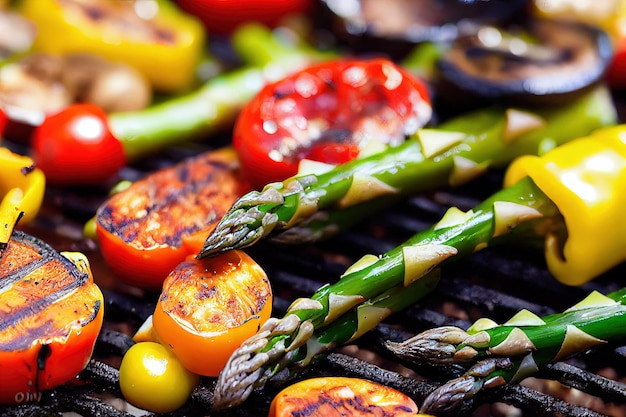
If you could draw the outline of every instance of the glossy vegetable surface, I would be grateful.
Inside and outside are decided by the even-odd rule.
[[[82,185],[103,183],[112,177],[126,162],[126,157],[121,142],[111,134],[108,123],[108,116],[102,109],[92,104],[73,104],[60,111],[45,118],[41,125],[35,129],[31,144],[36,164],[45,173],[46,177],[51,184],[62,185]]]
[[[545,254],[548,267],[558,280],[568,285],[581,285],[625,260],[626,253],[623,249],[626,224],[620,221],[626,202],[626,194],[623,190],[626,179],[626,125],[619,125],[596,130],[589,136],[564,145],[540,157],[527,156],[514,161],[509,168],[505,180],[505,186],[512,185],[524,176],[529,176],[546,195],[559,209],[567,229],[567,235],[564,239],[557,231],[549,231],[546,237]]]
[[[82,52],[95,53],[112,61],[120,61],[128,63],[147,76],[156,89],[171,93],[184,91],[192,87],[195,80],[195,73],[205,42],[205,35],[201,24],[195,19],[181,12],[168,1],[114,2],[100,0],[85,2],[77,0],[25,0],[20,7],[21,13],[36,24],[38,33],[33,46],[35,50],[55,54]]]
[[[137,407],[156,413],[165,413],[174,411],[182,406],[189,398],[193,390],[200,382],[199,376],[187,370],[168,347],[155,342],[139,342],[130,347],[123,357],[119,370],[120,374],[119,379],[120,388],[125,399]]]
[[[268,417],[291,417],[299,415],[316,416],[363,416],[367,415],[384,416],[416,416],[418,409],[414,401],[406,395],[394,389],[365,379],[342,377],[318,377],[304,380],[294,383],[277,394],[270,406]]]
[[[0,262],[0,361],[0,403],[21,403],[40,399],[43,391],[52,389],[75,378],[86,365],[90,358],[103,322],[104,312],[103,295],[93,280],[87,258],[79,253],[58,253],[51,247],[37,238],[16,231],[1,253]]]
[[[150,174],[134,183],[124,190],[112,196],[99,207],[96,214],[96,230],[101,252],[108,265],[119,278],[132,285],[156,291],[160,290],[162,282],[169,273],[189,255],[197,253],[214,224],[247,188],[238,173],[239,165],[232,148],[224,148],[219,150],[207,152],[183,161],[176,165]]]
[[[12,212],[9,216],[12,220],[1,217],[12,227],[4,227],[0,233],[6,237],[0,241],[6,242],[19,216],[22,223],[31,223],[37,215],[44,199],[46,179],[41,169],[35,166],[30,157],[17,154],[4,147],[0,147],[0,203]]]
[[[234,350],[245,340],[255,334],[271,315],[273,296],[269,280],[265,273],[255,261],[242,251],[232,251],[221,256],[205,260],[198,260],[192,257],[175,268],[166,279],[153,316],[153,327],[160,340],[171,347],[174,353],[185,367],[195,373],[207,376],[217,376]]]
[[[243,108],[237,119],[233,136],[233,144],[241,160],[244,173],[257,189],[268,183],[283,180],[296,174],[301,160],[306,159],[332,164],[347,162],[372,149],[379,150],[385,145],[397,145],[404,142],[406,136],[411,134],[430,120],[432,112],[426,87],[423,83],[408,72],[387,59],[378,58],[369,60],[359,60],[347,59],[330,61],[310,66],[265,87]]]
[[[294,14],[305,14],[311,12],[314,6],[314,0],[232,0],[228,1],[220,0],[176,0],[177,4],[184,10],[193,15],[197,16],[204,24],[206,29],[209,33],[227,34],[232,32],[243,23],[254,21],[269,26],[274,27],[278,25],[282,19]]]

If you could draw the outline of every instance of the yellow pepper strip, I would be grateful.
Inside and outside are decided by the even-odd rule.
[[[35,167],[31,158],[13,153],[9,149],[0,147],[0,195],[1,199],[0,204],[0,243],[7,243],[10,237],[15,224],[23,214],[22,221],[26,223],[31,222],[36,216],[41,206],[45,190],[45,177],[42,171]]]
[[[21,4],[20,12],[37,25],[38,33],[33,46],[34,50],[54,54],[87,52],[99,55],[113,62],[124,62],[134,67],[148,78],[156,90],[169,93],[180,92],[191,88],[195,79],[195,72],[204,47],[205,37],[202,25],[197,19],[180,11],[173,3],[159,0],[123,1],[97,0],[24,0]]]
[[[568,236],[561,251],[560,242],[555,235],[547,234],[546,239],[546,260],[549,269],[560,282],[570,285],[582,285],[611,267],[626,260],[626,251],[624,247],[626,232],[626,222],[622,221],[626,201],[626,124],[599,129],[590,135],[561,146],[542,156],[527,156],[519,158],[511,164],[505,177],[505,186],[512,185],[525,176],[530,176],[535,183],[556,205],[564,218]]]

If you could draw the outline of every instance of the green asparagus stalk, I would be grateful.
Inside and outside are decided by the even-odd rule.
[[[552,148],[577,137],[584,136],[598,127],[615,123],[616,113],[607,90],[601,87],[564,106],[531,110],[511,109],[484,109],[461,116],[445,123],[435,129],[423,128],[401,145],[388,148],[382,152],[340,165],[325,173],[299,175],[279,183],[269,184],[261,191],[253,191],[240,198],[218,224],[197,256],[201,258],[232,249],[247,247],[268,236],[277,241],[288,243],[299,243],[315,241],[331,237],[369,215],[408,195],[442,186],[457,186],[473,179],[491,167],[496,168],[505,166],[515,157],[526,154],[541,154]]]
[[[356,339],[373,328],[390,315],[417,303],[435,288],[439,281],[439,271],[435,270],[406,287],[402,284],[395,286],[379,295],[350,309],[328,325],[314,331],[309,324],[303,323],[296,337],[300,340],[290,340],[291,335],[283,334],[283,342],[278,335],[272,350],[263,353],[268,356],[285,355],[272,366],[257,368],[253,374],[240,383],[236,374],[240,372],[240,362],[248,360],[246,355],[234,355],[226,367],[228,371],[234,372],[232,381],[234,385],[217,390],[215,394],[215,410],[235,405],[247,398],[254,387],[262,385],[273,376],[285,369],[307,366],[318,355],[335,347]],[[294,330],[301,324],[295,315],[282,320],[272,319],[266,322],[258,334],[248,340],[242,350],[254,349],[258,343],[265,343],[268,336],[273,333],[285,333],[287,329]],[[225,373],[220,376],[220,381],[228,380],[229,376]],[[256,379],[253,385],[249,383],[250,378]],[[288,352],[280,352],[288,346]]]
[[[297,349],[310,341],[313,334],[329,327],[349,311],[360,306],[394,288],[404,287],[405,292],[410,292],[408,286],[424,278],[438,267],[461,256],[504,241],[506,237],[515,234],[539,236],[547,230],[558,230],[564,227],[563,220],[553,202],[538,189],[530,178],[526,177],[516,184],[499,191],[466,213],[452,207],[441,220],[430,228],[418,233],[401,245],[380,256],[366,255],[350,267],[337,282],[319,288],[310,298],[300,298],[291,305],[283,318],[269,320],[258,335],[245,342],[234,352],[217,382],[214,407],[220,409],[239,404],[246,399],[253,387],[261,385],[277,371],[300,359],[302,352]],[[330,330],[323,341],[327,344],[332,341],[333,334]],[[422,294],[412,294],[418,298]]]
[[[387,347],[397,355],[411,361],[444,364],[456,363],[473,365],[464,375],[441,386],[426,399],[422,408],[423,412],[437,414],[456,410],[465,402],[482,389],[494,387],[509,383],[516,383],[535,373],[543,366],[606,343],[626,340],[626,288],[606,295],[593,291],[581,302],[561,313],[540,317],[526,310],[522,310],[501,326],[489,319],[479,319],[467,331],[451,326],[446,326],[428,330],[400,343],[388,342]]]

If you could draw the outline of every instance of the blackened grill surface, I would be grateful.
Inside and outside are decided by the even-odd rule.
[[[223,416],[265,416],[272,398],[280,389],[297,380],[313,376],[336,375],[363,377],[398,389],[410,395],[418,404],[439,384],[460,374],[459,367],[414,366],[392,356],[383,346],[386,340],[400,341],[428,328],[444,325],[454,325],[466,328],[477,318],[486,316],[502,323],[523,307],[539,314],[551,314],[573,305],[593,289],[606,293],[620,288],[625,268],[621,266],[583,287],[566,287],[556,282],[546,271],[541,251],[537,248],[507,247],[489,248],[446,267],[439,287],[419,305],[393,316],[350,346],[346,346],[319,358],[313,365],[288,377],[273,379],[261,390],[256,390],[244,405],[218,415]],[[122,401],[117,381],[119,361],[132,342],[131,336],[146,317],[152,313],[157,296],[121,286],[110,277],[93,243],[81,240],[79,230],[103,197],[78,190],[72,192],[50,189],[52,205],[45,208],[42,217],[30,232],[48,240],[57,250],[82,250],[91,258],[95,276],[103,288],[106,301],[106,323],[97,343],[93,360],[76,381],[46,394],[40,403],[5,408],[1,414],[20,416],[53,415],[71,411],[85,416],[126,416],[139,414]],[[347,233],[320,244],[277,249],[270,242],[263,242],[247,250],[263,267],[272,281],[275,294],[274,316],[280,316],[295,298],[309,295],[324,283],[336,280],[346,267],[366,253],[380,254],[402,242],[417,231],[432,224],[452,205],[466,210],[501,186],[502,172],[493,172],[487,176],[459,189],[438,191],[416,196],[366,220]],[[626,415],[626,369],[625,346],[610,345],[547,367],[536,377],[562,382],[564,389],[540,391],[528,386],[511,386],[485,391],[466,407],[464,414],[470,416],[490,415],[488,404],[504,402],[519,408],[525,416],[569,416]],[[207,377],[187,405],[172,416],[211,415],[212,394],[215,381]],[[574,390],[584,392],[591,400],[602,403],[591,408],[572,404],[556,397]],[[163,160],[152,160],[146,171],[186,157],[192,150],[182,149]],[[131,179],[141,175],[142,171],[129,170],[126,174]],[[613,370],[611,379],[600,375],[607,369]]]

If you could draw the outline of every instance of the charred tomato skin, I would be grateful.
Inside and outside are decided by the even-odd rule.
[[[239,176],[239,164],[234,152],[230,147],[207,152],[180,162],[173,166],[153,173],[137,181],[125,190],[113,195],[98,208],[96,215],[96,235],[103,258],[114,274],[122,281],[130,285],[153,291],[159,291],[166,276],[189,255],[197,253],[214,225],[239,197],[250,188]]]
[[[271,317],[273,297],[271,286],[265,273],[255,261],[242,251],[234,250],[215,257],[199,260],[192,256],[178,266],[166,279],[153,315],[153,327],[160,341],[170,346],[185,368],[196,374],[213,377],[218,376],[235,349],[242,343],[257,332],[265,321]]]
[[[430,120],[432,113],[427,87],[420,80],[388,59],[378,58],[374,59],[341,59],[313,65],[273,83],[266,85],[240,112],[234,128],[233,145],[239,156],[245,176],[257,189],[269,183],[283,180],[297,174],[300,160],[309,159],[331,164],[340,164],[355,158],[366,148],[375,144],[395,145],[404,141],[406,136],[414,132]]]

